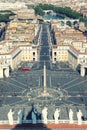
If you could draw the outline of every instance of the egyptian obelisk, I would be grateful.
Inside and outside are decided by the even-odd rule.
[[[45,96],[47,92],[46,79],[46,64],[44,62],[44,94]]]

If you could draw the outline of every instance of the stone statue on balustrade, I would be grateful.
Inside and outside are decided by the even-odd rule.
[[[23,116],[23,112],[24,111],[20,110],[18,112],[18,123],[21,124],[22,124]]]
[[[70,124],[73,124],[73,112],[71,108],[69,111],[69,120]]]
[[[37,122],[37,112],[35,108],[34,107],[31,114],[32,120],[32,124],[36,124]]]
[[[13,117],[14,112],[12,110],[11,108],[7,115],[8,116],[9,124],[12,125],[14,124]]]
[[[59,116],[60,110],[58,109],[56,109],[54,113],[55,124],[58,124],[59,122]]]
[[[77,113],[78,125],[81,125],[82,123],[82,115],[83,115],[80,109]]]
[[[44,107],[43,111],[42,109],[42,115],[43,123],[46,124],[47,124],[47,118],[48,112],[47,111],[47,107]]]

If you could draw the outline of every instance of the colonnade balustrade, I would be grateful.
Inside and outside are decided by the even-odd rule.
[[[29,123],[36,124],[40,123],[45,124],[52,123],[57,124],[61,123],[76,124],[80,125],[85,124],[87,124],[87,120],[82,121],[84,120],[82,120],[83,114],[81,110],[80,109],[75,113],[74,113],[72,109],[69,110],[68,115],[68,119],[62,119],[61,121],[60,116],[61,109],[57,108],[56,109],[54,112],[53,116],[54,118],[50,120],[49,118],[48,120],[48,114],[49,116],[48,112],[48,108],[46,107],[45,106],[42,110],[41,115],[41,119],[37,119],[38,112],[37,111],[35,108],[32,109],[31,114],[31,119],[29,120],[23,119],[24,115],[23,111],[20,109],[18,112],[17,116],[17,120],[14,120],[14,115],[15,113],[11,108],[7,114],[8,120],[0,121],[0,124],[4,124],[5,123],[11,125],[18,124]],[[74,119],[75,114],[76,114],[77,119]]]

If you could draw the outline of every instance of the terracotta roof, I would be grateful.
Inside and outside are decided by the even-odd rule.
[[[20,46],[16,46],[16,47],[10,50],[9,52],[0,54],[1,55],[7,55],[11,54],[16,51],[19,47]]]
[[[0,45],[6,44],[6,43],[5,39],[4,41],[2,41],[1,40]]]

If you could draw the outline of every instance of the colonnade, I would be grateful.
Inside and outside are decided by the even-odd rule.
[[[42,110],[41,117],[43,118],[39,121],[41,122],[39,123],[48,124],[49,120],[48,119],[48,108],[46,107],[45,106]],[[60,122],[59,118],[60,116],[60,112],[61,110],[57,108],[54,112],[53,117],[54,115],[54,120],[52,120],[52,124],[54,121],[55,124],[59,124]],[[34,108],[33,107],[31,114],[31,123],[33,124],[37,124],[37,110]],[[15,124],[14,123],[14,117],[13,119],[14,111],[11,109],[10,109],[7,115],[10,126],[11,125]],[[77,120],[76,121],[78,125],[82,125],[82,118],[83,114],[81,110],[80,109],[76,112]],[[75,123],[74,118],[74,113],[72,109],[70,109],[68,115],[69,113],[69,117],[68,122],[70,124],[74,124]],[[17,119],[18,124],[22,124],[23,122],[23,118],[24,114],[22,110],[20,109],[18,112],[18,116],[17,114],[18,117],[18,121]]]
[[[83,65],[85,66],[81,66],[80,71],[81,76],[84,77],[86,73],[85,70],[87,67],[87,65]]]
[[[0,78],[7,77],[9,77],[9,66],[0,66]]]

